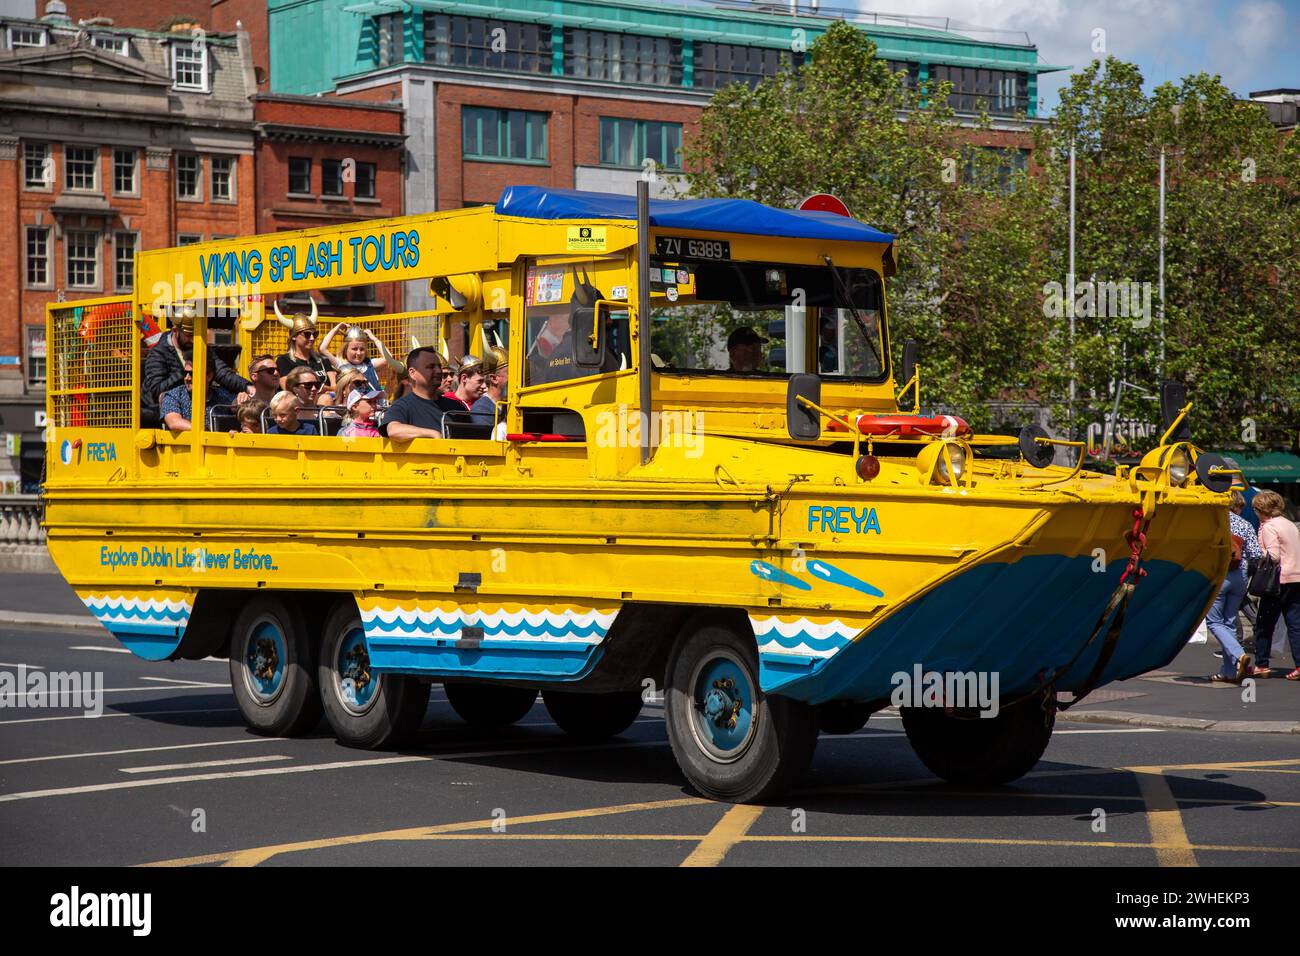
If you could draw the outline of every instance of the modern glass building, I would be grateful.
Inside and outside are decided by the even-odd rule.
[[[840,16],[839,11],[799,9],[780,4],[667,4],[628,0],[268,0],[271,88],[275,93],[323,94],[402,104],[407,116],[406,212],[414,213],[494,201],[507,183],[631,192],[637,179],[653,169],[655,188],[662,191],[682,166],[681,150],[713,92],[733,82],[756,84],[786,63],[799,67],[812,43]],[[1027,35],[962,27],[940,18],[843,14],[875,41],[880,55],[916,85],[932,79],[952,81],[951,106],[972,118],[986,110],[994,122],[973,144],[1008,151],[1022,166],[1031,144],[1027,129],[1038,121],[1037,77],[1061,68],[1043,63]]]

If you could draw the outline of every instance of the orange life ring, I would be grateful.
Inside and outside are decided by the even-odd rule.
[[[958,417],[945,415],[926,416],[901,414],[862,414],[857,420],[857,428],[864,434],[876,437],[889,437],[902,439],[920,437],[963,437],[971,434],[972,430],[966,421]]]

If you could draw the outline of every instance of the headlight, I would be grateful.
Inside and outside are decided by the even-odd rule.
[[[1180,446],[1175,448],[1168,461],[1168,471],[1171,485],[1182,487],[1186,481],[1190,471],[1191,465],[1190,459],[1185,449]]]
[[[947,452],[947,458],[941,453],[938,459],[937,472],[942,482],[954,484],[963,476],[966,460],[965,450],[961,445],[954,443],[947,443],[945,447]],[[949,477],[947,462],[951,460],[953,475]]]

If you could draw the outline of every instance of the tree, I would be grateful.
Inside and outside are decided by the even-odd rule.
[[[912,90],[878,58],[870,38],[846,23],[835,23],[810,49],[810,61],[797,73],[787,71],[752,88],[737,84],[718,93],[702,115],[698,136],[686,148],[689,188],[694,195],[742,197],[788,208],[813,192],[832,192],[845,200],[855,217],[897,235],[898,274],[889,288],[893,341],[914,337],[922,341],[925,401],[958,408],[978,426],[989,424],[991,401],[1051,404],[1058,424],[1073,423],[1076,437],[1110,410],[1116,384],[1123,379],[1154,393],[1161,375],[1186,382],[1193,401],[1193,435],[1205,448],[1240,442],[1243,417],[1254,419],[1259,440],[1284,445],[1296,431],[1300,392],[1300,138],[1279,135],[1258,105],[1238,101],[1217,77],[1198,74],[1146,94],[1138,67],[1110,58],[1074,75],[1051,125],[1036,132],[1035,174],[1012,177],[1009,189],[998,188],[995,155],[962,146],[970,139],[946,104],[948,84]],[[1078,153],[1076,333],[1071,341],[1065,291],[1067,265],[1067,162],[1070,141]],[[1158,165],[1163,146],[1168,167],[1165,323],[1158,320]],[[1155,424],[1157,407],[1137,391],[1125,392],[1120,414]],[[1081,396],[1072,416],[1067,401],[1072,376]]]
[[[810,61],[797,73],[786,70],[752,88],[737,83],[717,93],[702,115],[698,135],[686,148],[688,186],[693,195],[744,198],[788,208],[809,194],[828,191],[844,200],[857,218],[895,234],[899,273],[889,286],[893,342],[915,337],[923,344],[924,401],[958,407],[978,425],[987,424],[989,400],[1032,400],[1052,375],[1048,322],[1036,300],[1048,267],[1041,247],[1047,208],[1043,185],[1029,177],[1012,175],[1009,193],[999,185],[998,155],[964,146],[959,124],[947,101],[950,83],[912,89],[877,56],[873,41],[848,23],[836,22],[810,47]]]
[[[1078,270],[1081,276],[1150,283],[1150,316],[1095,315],[1077,319],[1076,375],[1083,393],[1108,403],[1115,379],[1154,384],[1162,375],[1189,385],[1194,438],[1205,447],[1240,443],[1243,417],[1256,419],[1260,440],[1289,444],[1300,399],[1300,150],[1294,137],[1280,137],[1259,105],[1237,100],[1216,76],[1199,74],[1159,86],[1149,97],[1142,92],[1143,78],[1136,66],[1110,58],[1077,73],[1063,95],[1046,148],[1062,160],[1073,137],[1077,155]],[[1158,169],[1162,147],[1167,163],[1165,323],[1158,318]],[[1064,223],[1056,221],[1049,240],[1054,251],[1066,248]],[[1154,407],[1134,400],[1125,411],[1140,418],[1154,419]]]

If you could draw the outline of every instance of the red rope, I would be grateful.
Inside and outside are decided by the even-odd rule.
[[[1144,520],[1143,510],[1139,507],[1133,510],[1134,524],[1132,529],[1124,534],[1132,552],[1127,565],[1120,579],[1121,585],[1132,574],[1136,573],[1137,578],[1145,577],[1147,573],[1140,565],[1141,557],[1146,541],[1146,532],[1151,519]]]

